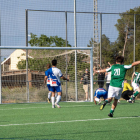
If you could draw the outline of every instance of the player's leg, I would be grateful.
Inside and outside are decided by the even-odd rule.
[[[55,93],[55,97],[56,99],[58,95],[56,91]]]
[[[132,81],[132,85],[135,92],[134,93],[131,97],[130,100],[131,98],[132,103],[135,102],[135,98],[140,92],[139,84],[137,84],[133,82]]]
[[[55,90],[53,90],[52,93],[51,102],[52,100],[52,108],[55,108]]]
[[[84,101],[88,101],[88,87],[87,89],[88,86],[87,85],[83,85],[83,88],[86,95],[86,100]]]
[[[51,96],[50,85],[47,85],[49,91],[47,100],[48,102],[49,104],[51,100]]]
[[[110,113],[108,115],[109,117],[113,117],[113,114],[118,102],[118,99],[114,99],[114,101],[111,108]]]
[[[56,100],[55,105],[59,108],[61,108],[59,104],[59,103],[61,99],[61,93],[62,91],[61,86],[56,86],[58,87],[55,87],[58,95]]]
[[[113,98],[109,97],[111,98],[106,99],[102,105],[100,106],[100,110],[104,110],[102,109],[104,108],[106,104],[111,102]]]
[[[108,115],[109,117],[113,117],[113,115],[114,111],[117,106],[118,100],[120,99],[123,88],[118,88],[114,87],[114,96],[113,94],[114,98],[114,103],[113,101],[112,106],[109,114]]]
[[[129,95],[130,97],[130,94],[128,90],[126,92],[125,90],[122,94],[122,98],[126,100],[129,100],[130,99]],[[133,92],[132,93],[133,95]]]
[[[100,107],[100,110],[104,110],[102,109],[104,108],[106,104],[111,102],[114,96],[113,97],[114,90],[113,92],[113,87],[111,86],[109,86],[108,95],[108,97]]]
[[[94,98],[94,102],[96,105],[98,104],[96,103],[97,101],[99,106],[101,104],[100,100],[101,99],[95,96]]]
[[[131,97],[130,99],[132,100],[132,103],[135,102],[135,98],[140,92],[140,88],[138,88]]]

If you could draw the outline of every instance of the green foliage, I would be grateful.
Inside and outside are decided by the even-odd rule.
[[[114,42],[110,42],[109,38],[105,35],[103,33],[102,38],[102,66],[105,65],[106,67],[107,63],[108,62],[109,62],[113,64],[115,61],[116,56],[121,55],[123,55],[123,50],[124,52],[125,64],[131,64],[133,61],[133,55],[134,37],[134,14],[136,14],[136,18],[135,22],[136,26],[135,35],[135,41],[136,45],[135,58],[136,61],[139,60],[140,48],[140,38],[139,40],[140,34],[140,15],[137,14],[140,14],[140,7],[137,7],[135,8],[125,12],[122,14],[120,14],[120,17],[115,25],[116,29],[117,29],[119,34],[117,40]],[[90,41],[89,40],[89,45],[86,46],[91,47],[92,47],[94,41],[92,37]],[[128,71],[127,74],[128,77],[131,76],[133,69],[132,69]],[[140,71],[140,65],[136,66],[136,71]],[[100,46],[100,44],[97,45]]]
[[[128,55],[133,51],[134,39],[134,14],[139,14],[140,12],[140,7],[136,7],[138,8],[131,9],[122,14],[120,14],[120,19],[117,20],[118,23],[116,24],[115,25],[119,33],[119,35],[117,41],[117,45],[120,51],[123,51],[125,42],[125,38],[126,40],[126,46],[124,55],[125,59],[125,62],[127,59],[127,61],[131,61],[133,57],[132,58]],[[136,15],[136,24],[135,22],[136,26],[136,43],[140,43],[139,37],[140,35],[140,27],[139,23],[140,19],[140,15]],[[128,60],[129,58],[131,60]]]
[[[47,68],[46,67],[47,63],[50,63],[50,60],[48,58],[40,59],[36,59],[28,58],[28,68],[31,70],[45,71]],[[26,60],[21,60],[23,61],[19,61],[17,65],[18,69],[26,69]]]
[[[29,42],[30,45],[32,46],[47,47],[66,47],[66,41],[60,37],[56,36],[51,36],[49,37],[43,34],[42,33],[40,37],[36,37],[38,36],[32,33],[30,33],[31,38]],[[67,46],[70,47],[72,46],[68,43],[68,42],[67,40]]]
[[[75,78],[75,53],[71,53],[66,55],[59,55],[66,52],[65,50],[31,50],[29,54],[32,58],[28,58],[28,68],[31,70],[45,71],[47,69],[46,66],[47,63],[51,63],[52,59],[56,59],[58,64],[57,65],[58,68],[61,69],[62,73],[66,75],[68,74],[71,80],[74,80]],[[28,43],[32,46],[47,47],[65,47],[66,45],[66,41],[60,37],[60,38],[57,36],[53,36],[47,37],[46,35],[42,35],[39,37],[37,37],[37,35],[31,33],[31,39]],[[90,66],[90,64],[84,62],[83,60],[87,58],[87,55],[79,53],[77,53],[77,72],[78,79],[80,79],[85,70],[85,68],[89,68]],[[26,60],[20,60],[17,65],[18,69],[26,69]],[[69,44],[66,46],[71,47],[71,45],[67,42]],[[66,61],[67,59],[67,63]]]
[[[109,62],[113,64],[116,56],[117,48],[115,47],[116,45],[116,41],[115,43],[111,43],[108,37],[104,34],[102,36],[102,51],[101,49],[102,53],[102,57],[101,55],[102,59],[102,66],[105,67],[106,67],[108,62]],[[90,40],[88,45],[86,46],[91,47],[93,46],[93,38],[90,39],[92,40]],[[99,44],[95,47],[99,47],[101,45]],[[95,56],[96,55],[92,56],[95,57]],[[96,65],[95,63],[94,65]],[[99,52],[100,54],[100,51]],[[94,55],[94,52],[93,53]]]

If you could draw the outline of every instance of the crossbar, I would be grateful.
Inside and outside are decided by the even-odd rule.
[[[26,46],[28,47],[24,46],[18,46],[20,47],[16,46],[0,46],[0,49],[28,49],[26,50],[33,49],[39,49],[44,50],[42,49],[53,50],[51,49],[60,50],[91,50],[94,48],[90,47],[30,47]]]

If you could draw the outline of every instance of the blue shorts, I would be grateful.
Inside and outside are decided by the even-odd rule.
[[[50,92],[50,84],[47,84],[48,89]]]
[[[61,85],[59,86],[50,87],[50,91],[55,92],[55,91],[58,92],[62,92],[62,90]]]
[[[96,97],[100,99],[100,97],[104,97],[102,98],[107,99],[107,94],[97,94],[97,96]]]
[[[99,93],[95,95],[96,97],[100,99],[100,97],[104,97],[102,98],[107,99],[107,94],[103,93]]]

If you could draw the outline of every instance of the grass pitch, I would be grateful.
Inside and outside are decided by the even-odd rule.
[[[46,103],[12,104],[4,104],[0,105],[0,139],[25,139],[29,140],[32,139],[36,139],[41,140],[39,139],[64,140],[74,140],[72,139],[81,140],[136,140],[140,139],[140,110],[139,112],[140,105],[140,101],[136,101],[136,103],[132,104],[126,102],[126,101],[122,101],[118,105],[114,113],[114,117],[109,119],[108,114],[110,110],[111,105],[107,105],[101,112],[99,109],[101,107],[90,102],[80,102],[76,103],[60,102],[61,108],[56,108],[52,109],[50,104]]]

